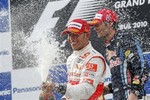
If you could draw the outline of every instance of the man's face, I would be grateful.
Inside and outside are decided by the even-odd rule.
[[[83,48],[87,45],[89,41],[89,37],[88,37],[87,33],[83,33],[79,35],[71,33],[69,33],[68,36],[68,41],[70,44],[73,50],[81,50]]]
[[[94,30],[96,31],[99,38],[104,37],[108,36],[106,35],[109,34],[108,27],[103,21],[102,23],[101,23],[94,25]]]

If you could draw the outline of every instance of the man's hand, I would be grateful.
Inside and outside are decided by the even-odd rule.
[[[51,91],[55,88],[55,84],[53,83],[47,83],[43,82],[41,88],[42,86],[42,91],[45,92],[53,92]]]
[[[130,95],[129,95],[127,100],[138,100],[138,98],[134,93],[130,92]]]
[[[112,87],[112,83],[107,84],[109,85],[104,86],[103,95],[110,94],[108,93],[113,93]]]
[[[104,86],[103,95],[104,95],[108,94],[110,90],[108,86],[106,86],[108,85]]]
[[[52,92],[55,87],[55,84],[53,83],[47,83],[43,82],[41,86],[42,90],[41,94],[40,95],[40,100],[55,100],[55,98]]]

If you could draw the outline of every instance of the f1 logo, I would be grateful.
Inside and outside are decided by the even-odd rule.
[[[35,26],[30,38],[30,40],[34,41],[38,41],[43,35],[43,34],[46,30],[54,28],[52,29],[56,30],[55,29],[58,31],[62,31],[61,30],[64,28],[72,13],[78,3],[79,0],[73,1],[75,0],[61,0],[57,1],[49,2],[48,3],[40,18]],[[75,3],[72,7],[71,5],[71,10],[70,8],[68,12],[68,9],[72,2],[76,2]],[[61,16],[64,15],[66,16]],[[55,27],[58,26],[57,28]],[[62,29],[60,29],[61,27]],[[57,33],[56,31],[55,33]]]

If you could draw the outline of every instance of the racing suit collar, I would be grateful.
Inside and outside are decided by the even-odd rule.
[[[73,54],[78,55],[80,55],[84,53],[91,48],[92,48],[91,42],[89,40],[89,44],[82,49],[78,51],[73,51]]]

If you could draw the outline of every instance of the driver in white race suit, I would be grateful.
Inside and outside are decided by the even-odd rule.
[[[99,100],[104,87],[103,79],[105,74],[106,68],[106,62],[103,56],[93,48],[89,40],[90,34],[90,27],[88,23],[85,20],[81,19],[75,19],[71,21],[67,27],[62,33],[62,35],[67,34],[68,36],[68,38],[67,39],[71,46],[73,50],[73,53],[68,57],[67,62],[67,67],[68,81],[66,84],[50,83],[46,83],[47,88],[53,88],[49,90],[51,90],[56,91],[62,94],[64,94],[63,100]],[[53,91],[48,91],[51,92]]]

